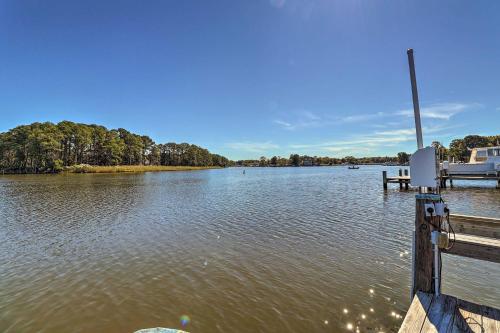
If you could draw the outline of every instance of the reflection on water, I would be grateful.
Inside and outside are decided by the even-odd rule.
[[[309,332],[397,330],[409,305],[411,233],[414,215],[414,192],[382,191],[381,167],[365,167],[355,170],[339,167],[307,168],[270,168],[230,169],[188,172],[133,174],[32,176],[0,176],[0,332],[131,332],[139,328],[160,326],[182,328],[193,332]],[[500,266],[493,264],[445,255],[443,271],[445,292],[494,306],[500,307]],[[500,216],[500,193],[490,183],[488,188],[465,187],[446,191],[444,195],[454,212],[490,216]]]

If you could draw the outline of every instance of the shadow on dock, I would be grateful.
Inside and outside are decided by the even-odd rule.
[[[445,332],[449,333],[462,332],[481,332],[488,333],[500,332],[500,310],[495,309],[484,305],[479,305],[447,295],[433,296],[435,295],[422,292],[418,292],[415,296],[408,312],[399,331],[400,333],[421,332]]]

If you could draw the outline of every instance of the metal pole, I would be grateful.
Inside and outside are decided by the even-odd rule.
[[[415,70],[414,60],[413,53],[413,49],[409,48],[407,51],[411,82],[413,102],[415,122],[416,129],[417,143],[418,149],[423,149],[423,143],[420,113],[418,95]]]

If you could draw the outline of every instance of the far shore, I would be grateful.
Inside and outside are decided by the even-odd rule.
[[[196,170],[217,169],[221,167],[216,166],[173,166],[151,165],[128,165],[106,166],[78,165],[68,167],[62,172],[75,173],[129,173],[150,172],[173,171],[192,171]]]
[[[145,165],[127,165],[105,166],[96,166],[83,164],[81,165],[76,165],[65,167],[59,172],[60,174],[69,173],[131,173],[154,172],[179,171],[191,171],[213,169],[218,169],[223,168],[218,166],[179,166]],[[3,172],[4,175],[27,174],[48,174],[43,172],[36,173],[36,172],[21,173]]]

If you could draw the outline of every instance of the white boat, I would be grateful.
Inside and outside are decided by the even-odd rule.
[[[446,161],[442,163],[442,169],[445,170],[446,174],[453,175],[500,175],[500,145],[495,147],[473,148],[471,154],[469,163],[451,163]]]

